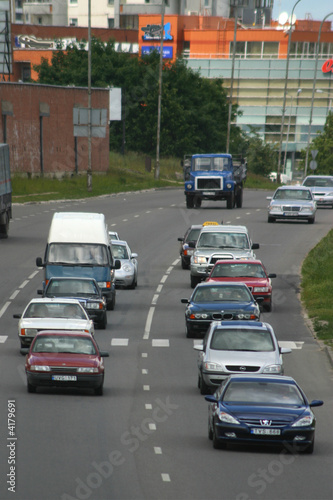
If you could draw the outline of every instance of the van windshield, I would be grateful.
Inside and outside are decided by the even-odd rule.
[[[73,264],[78,265],[82,264],[108,266],[108,261],[107,250],[105,246],[98,244],[74,244],[52,243],[49,247],[47,261],[50,264]]]

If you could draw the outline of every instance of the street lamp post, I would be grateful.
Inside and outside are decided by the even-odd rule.
[[[290,24],[288,40],[287,56],[286,63],[285,85],[284,88],[283,104],[281,122],[280,140],[279,145],[278,167],[277,168],[277,182],[280,182],[281,158],[282,152],[283,132],[284,128],[285,114],[286,103],[287,89],[288,80],[289,62],[290,52],[291,38],[293,22],[293,17],[295,8],[301,0],[297,0],[292,9],[290,20]]]
[[[320,25],[316,47],[315,60],[315,68],[314,73],[313,84],[311,104],[310,112],[309,125],[307,141],[306,156],[305,160],[304,179],[307,174],[309,154],[310,142],[311,127],[312,123],[313,111],[314,99],[317,74],[319,51],[321,32],[323,24],[327,18],[333,14],[333,12],[331,12],[325,16]]]
[[[88,157],[87,180],[87,188],[88,192],[92,192],[92,157],[91,153],[92,133],[92,127],[91,112],[92,114],[91,105],[91,0],[88,0]]]
[[[237,27],[238,17],[238,7],[240,0],[234,0],[235,8],[236,8],[235,13],[234,37],[233,45],[232,64],[231,74],[230,87],[229,97],[228,118],[227,132],[226,149],[226,153],[229,153],[230,135],[231,124],[232,108],[233,85],[234,75],[235,56],[236,52]]]
[[[159,82],[158,103],[158,107],[157,130],[157,135],[156,156],[155,179],[158,180],[160,171],[160,138],[161,116],[161,110],[162,88],[162,78],[163,56],[163,47],[164,25],[164,19],[165,5],[164,0],[162,0],[161,9],[161,36],[160,51],[159,74]]]
[[[298,89],[296,95],[291,96],[287,93],[291,98],[291,102],[290,107],[291,107],[289,115],[288,125],[286,142],[284,159],[283,168],[283,172],[285,175],[286,171],[286,165],[287,153],[289,138],[290,129],[291,121],[291,117],[293,105],[293,101],[296,96],[296,99],[301,91],[302,93],[302,89]]]

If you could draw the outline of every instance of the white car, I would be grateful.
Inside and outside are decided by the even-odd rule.
[[[130,248],[126,241],[120,240],[111,240],[111,246],[112,254],[115,259],[120,261],[121,265],[120,269],[115,269],[115,283],[116,287],[121,287],[134,289],[137,285],[138,269],[137,253],[132,253]]]
[[[333,175],[312,175],[305,178],[302,185],[310,188],[314,198],[318,206],[330,206],[333,208]]]
[[[309,187],[295,185],[293,186],[282,186],[276,189],[276,190],[272,197],[267,197],[270,202],[268,209],[268,222],[271,223],[277,220],[304,220],[311,224],[315,223],[315,216],[317,208],[317,204]]]
[[[44,330],[79,331],[83,331],[94,335],[94,323],[89,317],[87,313],[78,300],[74,299],[48,298],[35,298],[30,301],[22,314],[14,314],[13,317],[19,319],[18,328],[18,333],[22,348],[29,346],[31,342],[38,332]]]

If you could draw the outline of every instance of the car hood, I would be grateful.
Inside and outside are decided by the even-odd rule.
[[[87,320],[77,319],[73,318],[69,319],[65,318],[22,318],[19,323],[19,328],[35,328],[39,330],[43,329],[48,330],[62,330],[60,329],[69,330],[89,330],[91,326],[91,321]]]
[[[255,303],[251,301],[249,302],[232,301],[228,302],[218,302],[199,304],[194,304],[196,303],[191,304],[191,312],[196,312],[203,311],[201,312],[220,311],[218,312],[227,311],[236,311],[252,309],[253,307],[257,307]]]
[[[238,351],[231,351],[209,350],[206,357],[204,361],[214,362],[219,364],[240,366],[244,365],[249,366],[258,366],[263,367],[272,364],[279,364],[280,362],[279,355],[277,355],[276,351],[262,352]]]
[[[289,405],[278,404],[274,405],[248,405],[250,404],[238,405],[224,403],[225,408],[234,416],[241,421],[257,420],[261,420],[263,419],[285,421],[286,424],[291,423],[298,419],[306,410],[305,406]]]
[[[279,199],[275,200],[271,200],[271,206],[289,205],[298,206],[307,206],[314,203],[314,200],[302,200],[284,199]]]
[[[54,367],[59,366],[63,367],[67,366],[70,367],[77,366],[94,367],[98,366],[100,362],[98,356],[94,355],[86,355],[70,353],[33,353],[29,355],[28,361],[30,365],[34,364],[45,365],[50,365]]]
[[[247,249],[225,248],[213,248],[199,247],[195,249],[194,255],[204,256],[208,259],[213,256],[217,258],[217,256],[220,260],[227,259],[235,259],[237,260],[243,258],[249,258],[253,259],[253,253],[251,249]]]
[[[250,287],[262,287],[270,285],[269,280],[265,278],[247,277],[228,278],[226,277],[213,277],[206,281],[213,282],[239,282],[244,283]]]
[[[329,194],[333,195],[333,187],[321,187],[315,186],[317,187],[310,187],[310,189],[314,195],[317,195],[324,194],[322,195]]]

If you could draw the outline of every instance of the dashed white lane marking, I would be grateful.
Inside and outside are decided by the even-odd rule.
[[[140,217],[140,215],[134,215],[135,219],[136,218]]]
[[[157,454],[162,454],[162,449],[159,447],[154,447],[154,453]]]
[[[152,347],[168,347],[170,346],[169,339],[152,339]]]
[[[171,482],[170,475],[166,473],[162,473],[161,476],[163,481],[166,482],[170,482],[170,480]]]
[[[29,282],[29,280],[25,280],[19,287],[21,289],[23,289]]]
[[[14,300],[18,294],[19,294],[20,290],[16,290],[12,295],[10,298],[10,300]]]
[[[28,278],[29,280],[34,278],[38,273],[40,271],[34,271]]]
[[[152,404],[145,404],[145,409],[148,410],[152,410]]]
[[[173,266],[171,266],[167,269],[166,274],[171,274],[169,273],[173,270]]]
[[[143,339],[147,340],[148,339],[149,339],[150,332],[152,320],[155,308],[156,307],[150,307],[147,318],[145,328]]]
[[[1,307],[0,313],[0,317],[2,317],[2,316],[11,303],[12,302],[6,302],[2,308]]]
[[[148,375],[148,369],[142,369],[142,374],[146,375],[147,373]]]
[[[293,349],[302,349],[304,342],[290,341],[278,341],[279,346],[281,347]]]
[[[150,391],[150,385],[143,385],[143,390],[146,391]]]
[[[157,293],[160,293],[163,287],[163,285],[158,285],[158,286],[156,290]]]
[[[127,219],[123,219],[123,222],[127,222],[129,220]]]
[[[148,353],[142,353],[142,358],[147,358],[148,357]]]
[[[152,301],[152,305],[156,305],[159,295],[157,294],[156,293],[153,297]]]
[[[7,340],[8,336],[0,336],[0,343],[3,343]]]
[[[148,427],[149,427],[150,430],[156,430],[156,424],[154,423],[149,423]]]
[[[163,283],[164,284],[168,277],[168,275],[164,275],[161,279],[160,283]]]
[[[121,338],[113,338],[111,341],[111,346],[128,346],[129,339]]]

